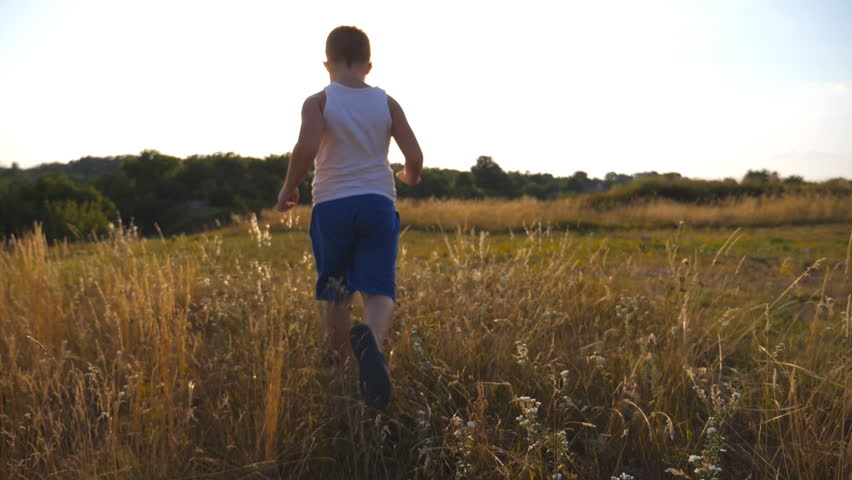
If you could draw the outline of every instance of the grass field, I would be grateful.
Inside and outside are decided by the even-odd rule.
[[[265,215],[272,227],[250,223],[191,237],[140,239],[121,229],[97,243],[49,246],[39,234],[7,243],[0,254],[0,478],[226,479],[325,478],[766,479],[846,480],[852,471],[852,251],[849,205],[836,203],[815,219],[817,206],[754,207],[749,218],[731,205],[711,215],[705,207],[646,209],[645,217],[600,213],[600,220],[545,221],[527,203],[424,203],[399,205],[405,224],[398,266],[398,310],[387,350],[395,391],[389,410],[379,413],[365,409],[359,399],[354,371],[340,379],[329,367],[312,290],[315,278],[305,226],[308,210],[281,217]]]
[[[510,200],[485,199],[481,200],[418,200],[404,199],[398,202],[398,209],[407,226],[417,229],[432,231],[448,231],[477,229],[495,232],[518,231],[540,224],[559,229],[572,229],[672,228],[682,222],[697,228],[709,228],[747,226],[752,227],[836,224],[852,224],[852,203],[848,196],[820,195],[790,195],[782,197],[758,197],[732,198],[704,205],[683,204],[664,199],[646,200],[600,208],[593,205],[587,196],[548,201],[525,198]],[[310,207],[303,206],[284,216],[270,211],[263,214],[261,222],[269,223],[274,231],[298,229],[306,229],[310,219]]]

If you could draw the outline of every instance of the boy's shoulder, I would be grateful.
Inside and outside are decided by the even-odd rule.
[[[325,112],[326,98],[327,98],[325,89],[322,90],[307,97],[303,105],[303,109],[310,108],[318,108],[321,112]],[[385,92],[389,109],[393,113],[401,111],[401,106],[393,97]]]
[[[397,101],[390,95],[386,93],[386,96],[389,108],[392,114],[396,112],[401,111],[401,107]]]
[[[324,111],[326,102],[326,93],[324,89],[307,97],[302,108],[306,108],[310,107],[315,108],[319,108],[320,111]]]

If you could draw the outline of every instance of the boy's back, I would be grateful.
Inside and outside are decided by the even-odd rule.
[[[383,90],[375,87],[352,88],[333,81],[324,90],[320,101],[324,103],[323,116],[325,127],[316,158],[315,173],[313,184],[313,204],[346,197],[365,194],[378,194],[395,201],[396,194],[393,174],[387,157],[392,129],[392,119],[387,96]]]

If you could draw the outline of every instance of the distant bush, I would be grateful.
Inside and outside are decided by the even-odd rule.
[[[122,158],[119,172],[102,175],[95,183],[96,187],[115,202],[125,223],[134,223],[146,234],[153,234],[157,228],[167,234],[195,231],[219,222],[226,222],[234,215],[257,213],[274,205],[289,162],[289,155],[274,155],[261,159],[241,156],[231,153],[218,153],[210,155],[196,155],[183,159],[163,154],[154,150],[147,150],[138,155],[130,155]],[[300,191],[302,201],[311,202],[310,185],[304,183]]]
[[[586,198],[587,205],[598,208],[608,208],[638,202],[654,200],[669,200],[677,202],[702,205],[713,204],[724,200],[754,197],[771,197],[789,194],[808,194],[852,196],[852,182],[842,179],[836,179],[821,183],[805,183],[801,182],[761,181],[748,177],[739,183],[732,179],[719,181],[715,180],[700,180],[659,176],[640,179],[624,185],[617,186],[606,192],[593,193]]]
[[[32,228],[35,222],[42,222],[44,235],[49,239],[74,238],[84,237],[90,234],[102,235],[106,233],[110,222],[118,219],[118,211],[114,203],[92,186],[79,184],[64,176],[43,176],[34,181],[17,182],[0,191],[0,236],[18,235]]]

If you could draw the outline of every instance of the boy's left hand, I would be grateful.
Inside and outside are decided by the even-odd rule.
[[[405,184],[412,187],[417,185],[421,182],[421,177],[414,178],[404,169],[396,173],[396,177]]]
[[[279,192],[277,206],[278,211],[283,212],[287,211],[291,209],[298,204],[299,198],[299,192],[298,188],[288,192],[285,187],[282,187],[281,191]]]

